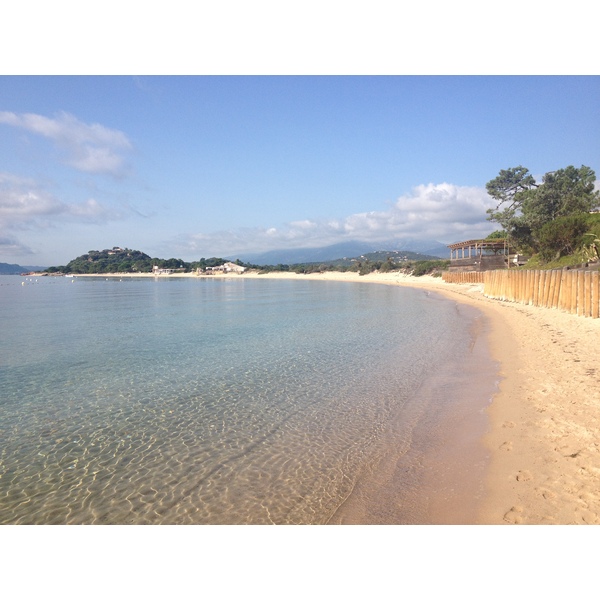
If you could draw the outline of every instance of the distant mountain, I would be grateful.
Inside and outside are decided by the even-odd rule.
[[[447,245],[443,244],[437,244],[437,245],[421,250],[421,253],[435,256],[439,258],[448,259],[450,258],[450,251]]]
[[[372,245],[359,242],[347,242],[319,248],[302,248],[275,250],[262,253],[240,255],[239,257],[243,262],[260,265],[294,264],[327,261],[358,256],[366,252],[374,250]],[[236,256],[231,258],[238,258],[237,254]]]
[[[438,242],[412,239],[404,239],[377,243],[375,244],[355,241],[351,241],[318,248],[301,248],[269,251],[262,253],[237,255],[227,258],[231,260],[239,259],[247,263],[261,265],[294,264],[332,261],[345,258],[353,258],[373,252],[382,251],[401,251],[423,255],[423,261],[432,257],[446,258],[450,255],[447,246]],[[410,257],[410,260],[419,260],[415,257]]]
[[[36,266],[23,266],[16,264],[0,263],[0,274],[4,275],[13,274],[20,274],[26,272],[37,272],[42,271],[46,269],[46,267]]]
[[[417,239],[418,238],[405,238],[403,239],[391,240],[378,245],[380,246],[379,250],[398,250],[414,252],[445,259],[449,257],[449,250],[447,245],[437,241]]]

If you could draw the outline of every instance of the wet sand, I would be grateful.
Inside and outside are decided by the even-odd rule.
[[[573,524],[600,523],[600,368],[597,363],[598,342],[600,338],[600,320],[580,317],[555,310],[493,300],[483,296],[483,286],[448,284],[437,278],[426,276],[416,278],[395,273],[362,275],[354,273],[328,273],[309,275],[274,273],[267,275],[248,273],[243,275],[212,275],[218,277],[308,278],[324,280],[355,281],[408,286],[438,292],[461,303],[470,305],[482,311],[486,318],[485,338],[488,342],[492,358],[500,363],[501,382],[492,402],[485,411],[487,431],[481,440],[481,424],[474,406],[464,413],[453,440],[450,427],[445,429],[445,463],[438,457],[430,458],[437,467],[434,479],[445,472],[446,481],[456,481],[458,486],[446,485],[445,492],[430,500],[430,523],[513,524]],[[472,464],[474,470],[470,482],[478,480],[479,486],[462,486],[456,478],[464,464]],[[450,473],[442,464],[460,466]],[[478,467],[485,454],[485,468]],[[478,447],[483,453],[472,458]]]

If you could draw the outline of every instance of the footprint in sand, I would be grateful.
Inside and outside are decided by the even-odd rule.
[[[517,475],[516,476],[516,480],[521,482],[524,481],[528,481],[532,479],[532,476],[530,472],[526,470],[522,471],[519,471]]]
[[[513,524],[517,524],[522,523],[522,519],[521,514],[523,512],[523,508],[519,506],[513,506],[504,516],[504,520],[508,522]]]
[[[515,427],[515,423],[511,421],[507,421],[503,423],[502,427],[507,428],[513,428]]]
[[[509,451],[513,450],[512,449],[512,442],[508,441],[504,442],[499,446],[499,449]]]

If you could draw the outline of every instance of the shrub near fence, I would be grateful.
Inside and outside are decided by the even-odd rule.
[[[595,318],[599,318],[600,308],[600,275],[599,271],[567,270],[535,271],[528,270],[498,270],[484,272],[484,295],[491,298],[549,308],[555,308],[577,315]]]

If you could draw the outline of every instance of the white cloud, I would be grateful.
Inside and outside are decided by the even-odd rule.
[[[90,199],[79,203],[69,203],[60,200],[32,180],[5,173],[0,173],[0,230],[5,230],[10,227],[22,228],[39,227],[47,227],[53,222],[66,219],[81,222],[103,222],[107,220],[114,220],[122,218],[121,212],[103,205],[94,199]]]
[[[319,226],[316,222],[308,220],[297,221],[291,222],[290,226],[295,229],[307,231],[314,229]]]
[[[484,237],[495,228],[486,218],[486,210],[495,205],[484,188],[459,186],[447,183],[418,185],[408,194],[402,196],[386,210],[354,214],[343,219],[320,222],[312,220],[294,221],[282,227],[258,228],[195,234],[176,244],[179,251],[191,256],[222,255],[267,251],[272,249],[317,247],[352,240],[376,243],[395,239],[412,238],[449,243],[467,238]]]
[[[82,172],[120,176],[124,174],[127,166],[124,155],[132,149],[132,144],[124,133],[118,130],[110,129],[97,123],[87,124],[79,120],[74,116],[64,112],[59,113],[55,118],[49,118],[41,115],[28,113],[18,114],[4,111],[0,111],[0,123],[23,129],[27,131],[50,139],[63,152],[65,163]]]
[[[65,223],[100,224],[124,218],[128,214],[120,209],[105,205],[92,198],[79,202],[66,202],[59,199],[42,186],[31,180],[0,172],[0,255],[23,257],[34,253],[31,249],[14,236],[17,232],[37,230],[42,231]]]

